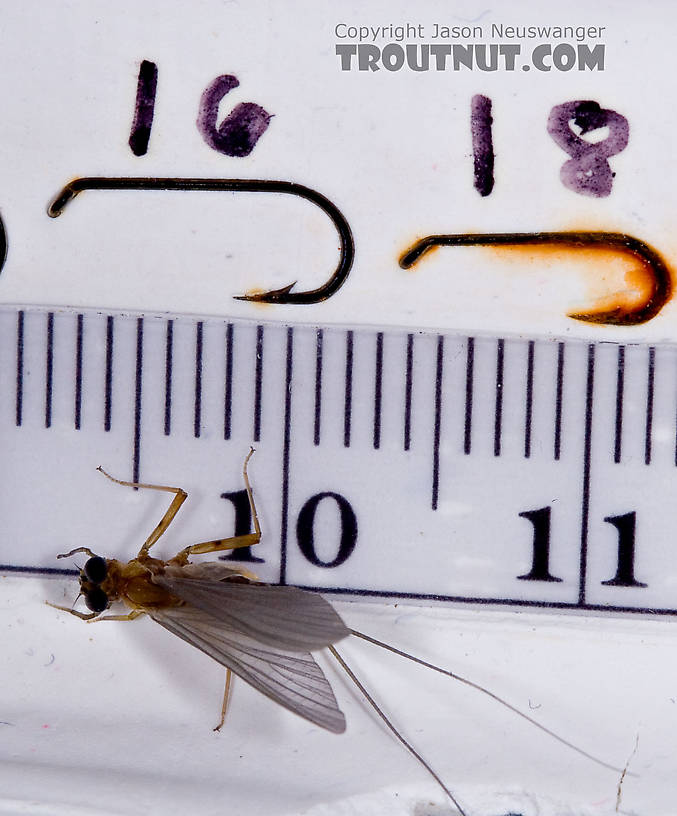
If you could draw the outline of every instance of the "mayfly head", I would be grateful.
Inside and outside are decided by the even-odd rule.
[[[106,559],[94,553],[87,547],[79,547],[67,553],[59,554],[57,558],[67,558],[79,553],[84,553],[89,556],[79,573],[80,592],[90,613],[86,615],[78,612],[73,612],[79,617],[90,619],[101,614],[108,609],[113,602],[119,599],[121,594],[120,563],[113,559]]]
[[[93,554],[85,563],[80,573],[80,591],[83,597],[85,604],[90,611],[96,614],[100,614],[108,609],[113,599],[109,594],[111,582],[108,567],[108,561],[100,556]]]

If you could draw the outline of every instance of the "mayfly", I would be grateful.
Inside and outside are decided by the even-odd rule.
[[[226,716],[232,673],[239,677],[282,706],[321,727],[338,734],[345,731],[345,720],[327,678],[310,653],[326,647],[388,728],[442,788],[462,816],[469,816],[436,772],[394,726],[333,645],[350,634],[482,692],[565,745],[606,768],[619,771],[562,738],[492,692],[459,675],[419,659],[388,644],[349,628],[323,596],[294,587],[263,584],[246,570],[217,561],[191,563],[190,556],[252,546],[260,541],[261,531],[247,470],[253,448],[244,460],[243,475],[255,532],[187,546],[167,561],[151,556],[149,551],[169,527],[188,495],[182,488],[118,480],[99,468],[108,479],[123,486],[156,490],[175,494],[167,510],[134,558],[127,563],[101,557],[84,546],[56,556],[61,559],[83,552],[89,557],[80,571],[80,592],[90,612],[49,604],[91,623],[104,620],[130,621],[145,615],[226,667],[226,680],[220,721],[215,730],[220,730]],[[114,601],[123,601],[131,610],[126,614],[104,615]]]

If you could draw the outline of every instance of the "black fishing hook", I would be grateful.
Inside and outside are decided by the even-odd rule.
[[[327,214],[337,231],[340,241],[340,255],[337,267],[327,281],[315,289],[293,292],[296,281],[281,288],[260,293],[253,293],[236,296],[235,299],[255,302],[285,304],[312,304],[328,299],[343,285],[347,278],[353,263],[355,251],[354,242],[349,224],[336,205],[316,190],[297,183],[278,180],[266,180],[190,178],[116,177],[84,177],[75,179],[64,186],[49,206],[47,212],[50,217],[58,217],[73,198],[85,190],[149,190],[259,192],[281,193],[299,196],[313,203]]]

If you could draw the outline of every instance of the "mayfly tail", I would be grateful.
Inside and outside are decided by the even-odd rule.
[[[333,645],[329,645],[328,648],[337,661],[371,706],[388,728],[400,742],[428,772],[432,776],[452,802],[462,816],[468,816],[452,793],[433,769],[395,727],[389,719],[343,659]]]
[[[459,675],[423,660],[356,630],[351,630],[351,634],[406,659],[456,680],[486,695],[557,741],[588,759],[605,768],[618,773],[621,769],[594,756],[560,736],[540,723],[493,692],[474,682]]]

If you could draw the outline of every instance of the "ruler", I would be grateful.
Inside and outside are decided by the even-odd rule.
[[[131,557],[164,510],[162,494],[114,486],[94,471],[98,464],[122,479],[183,486],[191,498],[161,544],[171,553],[193,540],[245,532],[251,522],[241,479],[242,461],[251,444],[258,450],[250,468],[265,535],[259,547],[224,556],[247,560],[264,580],[299,585],[337,594],[557,609],[677,614],[677,570],[671,556],[677,487],[677,363],[674,347],[477,336],[407,331],[296,326],[182,316],[151,316],[9,308],[0,311],[0,441],[4,462],[2,570],[62,572],[55,553],[85,545],[106,556]]]

